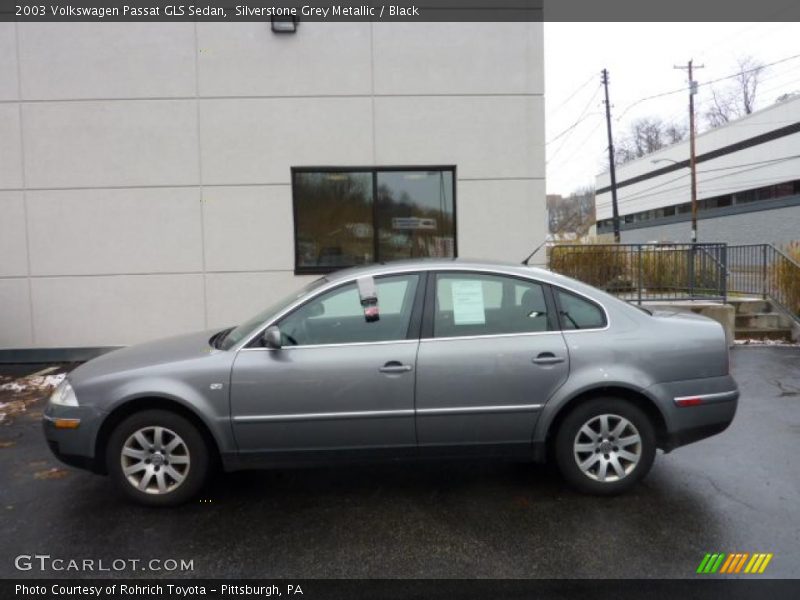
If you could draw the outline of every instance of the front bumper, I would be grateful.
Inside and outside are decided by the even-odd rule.
[[[42,425],[45,438],[52,453],[61,461],[68,465],[97,472],[102,470],[101,465],[96,465],[95,454],[95,443],[100,425],[104,414],[90,407],[80,406],[65,406],[48,404],[43,413]],[[57,427],[58,422],[71,424],[70,428]]]

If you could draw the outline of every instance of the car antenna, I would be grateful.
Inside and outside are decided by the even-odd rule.
[[[544,241],[531,252],[522,262],[522,264],[528,266],[530,259],[548,242]]]

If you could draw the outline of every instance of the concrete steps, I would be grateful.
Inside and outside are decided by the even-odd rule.
[[[735,307],[734,335],[737,340],[751,339],[767,340],[777,340],[792,341],[792,322],[786,315],[775,310],[769,301],[757,298],[740,298],[734,297],[727,300]]]

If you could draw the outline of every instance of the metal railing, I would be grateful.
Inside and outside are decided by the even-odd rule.
[[[699,243],[695,244],[557,244],[548,248],[548,268],[614,294],[626,300],[640,303],[645,300],[717,300],[725,302],[729,294],[755,295],[771,301],[800,323],[800,263],[771,244],[728,245],[724,243]]]
[[[738,294],[755,295],[774,302],[796,321],[800,322],[800,264],[771,244],[728,245],[728,286],[729,292]]]
[[[727,301],[727,245],[723,243],[671,244],[586,244],[554,245],[549,250],[549,265],[551,270],[580,280],[630,301],[634,300],[640,304],[645,300],[712,300]]]

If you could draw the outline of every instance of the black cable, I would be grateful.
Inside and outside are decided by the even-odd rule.
[[[707,81],[708,82],[698,83],[698,88],[709,85],[740,76],[744,74],[767,68],[793,59],[800,58],[800,54],[796,54],[773,62],[734,73],[730,75]],[[619,122],[622,118],[631,108],[649,100],[687,91],[686,86],[681,88],[648,96],[640,99],[627,106],[615,120]]]
[[[709,181],[713,181],[741,173],[757,170],[763,168],[772,164],[800,158],[800,154],[767,161],[761,161],[750,163],[743,163],[729,168],[748,167],[753,167],[740,170],[734,173],[728,173],[698,181],[698,186]],[[686,176],[690,173],[688,171],[678,177],[638,192],[618,201],[619,205],[624,203],[656,195],[655,193],[645,194],[645,192],[660,188]],[[675,186],[656,193],[663,193],[683,189],[684,186]],[[708,169],[696,172],[699,174],[717,171],[723,169]],[[748,183],[760,182],[765,180],[752,180],[748,182],[742,182],[742,186]]]
[[[571,131],[581,123],[586,117],[591,116],[586,114],[594,101],[602,86],[602,84],[598,84],[598,86],[587,104],[576,121],[567,128],[545,143],[546,146],[559,139]]]
[[[556,112],[562,108],[568,103],[581,91],[594,79],[597,75],[593,74],[583,83],[562,102],[548,113],[552,116]]]

